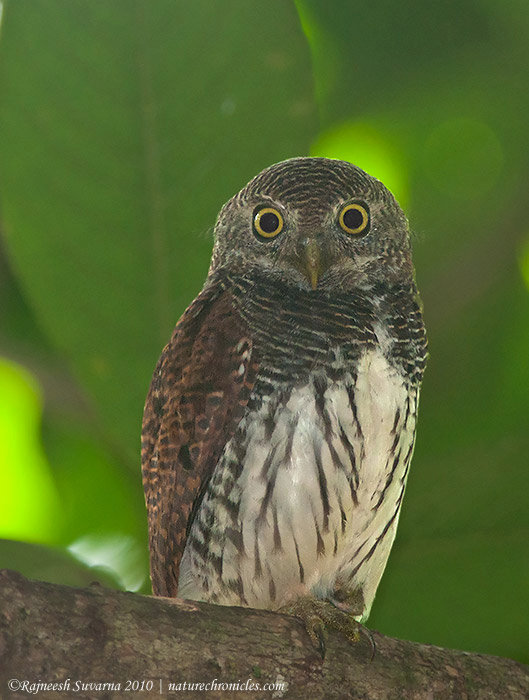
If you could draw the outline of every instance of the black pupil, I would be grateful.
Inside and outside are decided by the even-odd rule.
[[[270,234],[276,232],[280,224],[278,216],[272,212],[265,212],[259,219],[259,225],[263,232]]]
[[[362,212],[355,208],[346,211],[343,217],[343,221],[346,227],[350,229],[356,229],[361,227],[363,223],[364,219]]]

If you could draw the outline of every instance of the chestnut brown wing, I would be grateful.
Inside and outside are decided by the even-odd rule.
[[[201,293],[182,316],[156,367],[145,405],[142,434],[142,468],[145,497],[148,513],[150,560],[152,586],[154,595],[176,596],[180,561],[183,554],[190,525],[215,467],[226,444],[233,435],[242,416],[255,381],[257,363],[252,354],[252,344],[245,326],[233,305],[230,293],[212,285]]]

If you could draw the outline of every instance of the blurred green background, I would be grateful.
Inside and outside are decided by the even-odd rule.
[[[417,447],[397,539],[368,624],[388,635],[529,661],[529,498],[529,4],[521,0],[461,0],[457,2],[310,0],[192,0],[3,0],[0,42],[0,535],[0,567],[16,568],[29,576],[79,585],[96,578],[133,590],[148,591],[146,525],[139,469],[139,436],[143,403],[154,365],[180,314],[200,289],[208,267],[215,216],[222,204],[263,167],[290,156],[312,154],[349,159],[386,182],[406,208],[414,235],[414,256],[430,339],[430,360],[422,395]]]

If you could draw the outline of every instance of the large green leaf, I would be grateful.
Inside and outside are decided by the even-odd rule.
[[[95,3],[84,0],[8,0],[5,4],[0,49],[0,99],[1,201],[8,252],[28,298],[43,326],[93,396],[108,428],[136,461],[142,405],[155,361],[181,311],[197,292],[206,273],[211,246],[209,234],[219,207],[258,170],[274,161],[308,152],[315,126],[309,53],[293,3],[282,0],[227,0],[219,4],[204,0],[107,0]]]

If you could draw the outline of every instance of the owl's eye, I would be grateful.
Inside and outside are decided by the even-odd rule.
[[[282,215],[277,209],[270,207],[258,209],[254,214],[253,224],[254,232],[257,236],[257,237],[269,239],[273,238],[279,234],[283,228],[284,223]]]
[[[339,223],[342,229],[346,232],[353,235],[365,234],[368,232],[370,220],[367,205],[356,203],[345,205],[342,209],[339,216]]]

